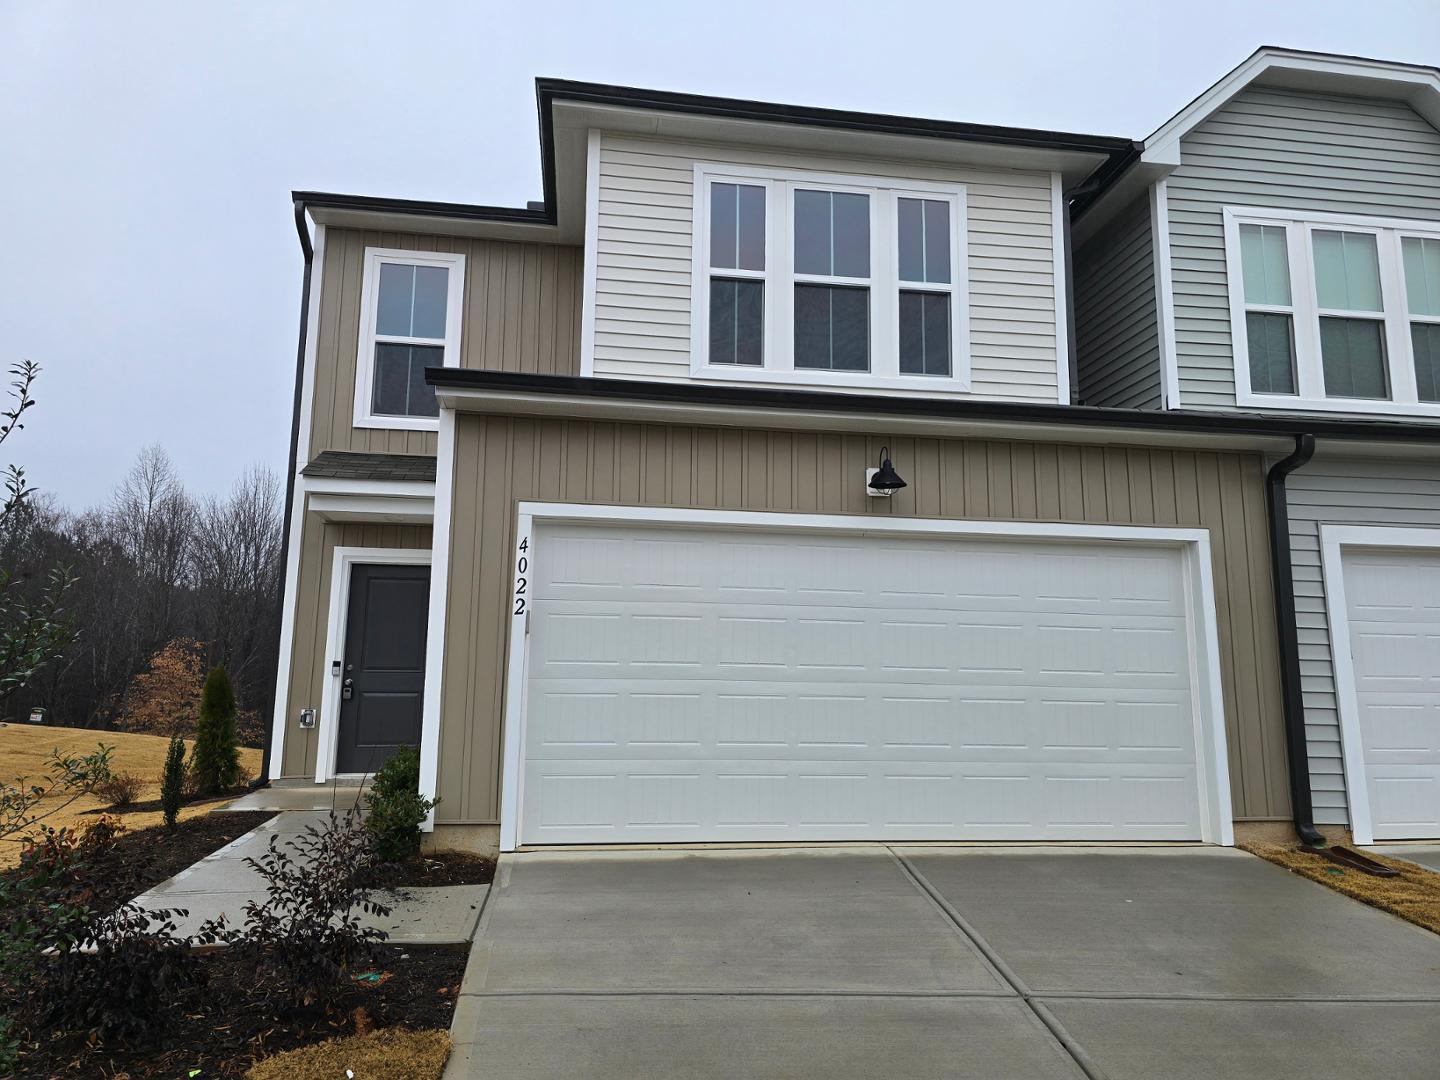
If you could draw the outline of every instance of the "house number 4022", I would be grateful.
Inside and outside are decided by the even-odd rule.
[[[523,536],[519,544],[515,568],[516,579],[515,584],[515,605],[513,615],[522,616],[526,614],[527,597],[527,585],[529,540],[528,536]]]

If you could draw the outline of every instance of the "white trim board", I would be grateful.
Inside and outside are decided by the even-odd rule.
[[[598,245],[601,131],[592,128],[587,133],[585,208],[581,331],[580,350],[580,376],[591,377],[594,373],[594,349],[598,262]]]
[[[1178,546],[1183,550],[1189,603],[1198,775],[1203,841],[1230,846],[1234,841],[1209,530],[1159,527],[870,517],[861,516],[521,502],[516,508],[515,571],[509,614],[500,815],[500,850],[515,851],[518,845],[526,713],[525,686],[528,667],[529,606],[517,604],[528,584],[534,559],[543,555],[536,542],[536,528],[550,522],[744,528],[768,531],[822,530],[871,536],[898,535],[967,538],[1057,539],[1148,543]],[[432,578],[432,610],[436,593]]]
[[[1069,324],[1070,285],[1072,276],[1071,267],[1067,265],[1065,231],[1067,227],[1067,212],[1063,195],[1063,179],[1061,173],[1055,171],[1051,174],[1052,224],[1052,265],[1054,277],[1054,291],[1057,391],[1057,403],[1063,405],[1071,405],[1071,366],[1074,358],[1070,355]]]
[[[437,799],[445,649],[446,621],[448,609],[449,570],[454,492],[454,465],[456,434],[456,415],[454,410],[442,407],[437,445],[437,472],[431,552],[431,579],[427,631],[427,644],[420,754],[420,793],[430,799]],[[422,826],[423,831],[433,831],[436,815],[433,806]]]
[[[334,670],[336,661],[343,664],[351,577],[356,564],[430,565],[432,552],[422,549],[375,548],[339,546],[333,549],[324,663],[325,672],[316,727],[317,749],[314,783],[323,784],[336,777],[335,760],[338,744],[338,728],[341,673]],[[428,653],[427,649],[427,683],[428,679]]]
[[[1355,842],[1362,845],[1374,843],[1373,826],[1364,761],[1362,733],[1352,651],[1343,563],[1345,549],[1362,548],[1396,551],[1411,550],[1440,551],[1440,529],[1322,524],[1320,530],[1323,582],[1340,725],[1341,743],[1351,827]]]
[[[1169,410],[1181,408],[1180,390],[1175,325],[1172,262],[1168,210],[1168,193],[1165,179],[1160,179],[1151,185],[1149,193],[1152,231],[1152,265],[1155,276],[1155,289],[1160,356],[1162,408]]]
[[[302,470],[309,459],[318,339],[318,326],[326,237],[326,226],[318,225],[311,252],[309,301],[306,316],[296,459],[286,464],[293,481],[284,570],[284,581],[272,726],[270,759],[268,763],[269,780],[283,774],[284,748],[292,673],[296,610],[298,606],[299,570],[307,496]]]

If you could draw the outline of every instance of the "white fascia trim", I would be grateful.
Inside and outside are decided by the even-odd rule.
[[[429,565],[432,552],[421,549],[376,548],[339,546],[333,549],[326,637],[326,650],[320,708],[317,720],[317,751],[314,783],[323,784],[336,777],[335,764],[338,745],[338,727],[342,673],[334,670],[336,662],[343,664],[351,576],[355,564]]]
[[[1440,550],[1440,529],[1321,524],[1320,535],[1324,596],[1337,694],[1342,754],[1351,827],[1355,842],[1362,845],[1374,842],[1373,821],[1368,796],[1362,732],[1354,667],[1343,567],[1343,553],[1346,548],[1407,549]]]
[[[439,424],[438,418],[382,415],[371,413],[370,406],[373,384],[379,268],[385,262],[413,265],[441,266],[448,270],[447,287],[446,333],[443,343],[442,367],[460,367],[463,335],[466,257],[460,253],[367,247],[364,253],[359,330],[355,372],[355,393],[352,422],[355,428],[369,429],[435,431]],[[416,344],[436,345],[434,340],[408,339]]]
[[[525,684],[528,665],[528,611],[517,611],[520,583],[532,575],[534,558],[543,556],[535,540],[534,528],[548,521],[681,526],[753,528],[759,530],[821,530],[870,536],[917,535],[969,538],[1057,539],[1168,544],[1183,549],[1189,598],[1199,786],[1202,803],[1202,841],[1230,847],[1234,842],[1211,550],[1208,529],[997,521],[975,521],[770,512],[612,506],[521,501],[517,507],[517,549],[522,537],[530,542],[524,574],[517,573],[510,599],[500,818],[500,850],[515,851],[520,833],[522,754],[526,716]],[[514,569],[521,568],[518,549]]]
[[[433,498],[417,496],[412,497],[349,495],[311,495],[309,505],[311,511],[325,522],[377,522],[420,524],[430,524],[433,519]]]
[[[1172,410],[1181,408],[1174,307],[1173,280],[1166,180],[1162,178],[1151,185],[1149,194],[1152,230],[1153,267],[1155,276],[1156,314],[1160,349],[1162,408]]]
[[[582,310],[580,350],[580,376],[585,377],[593,376],[597,285],[598,235],[601,141],[601,131],[591,128],[587,134]]]
[[[1283,69],[1318,77],[1331,76],[1337,80],[1337,90],[1345,92],[1343,80],[1359,78],[1394,85],[1398,96],[1407,100],[1428,94],[1440,95],[1440,76],[1431,68],[1348,57],[1296,53],[1285,50],[1260,49],[1190,103],[1147,138],[1141,161],[1171,165],[1180,164],[1180,140],[1268,70]]]
[[[430,481],[361,479],[322,477],[307,477],[307,488],[312,494],[418,498],[434,498],[436,483]]]
[[[307,496],[304,477],[301,471],[308,462],[311,436],[320,303],[326,240],[326,226],[317,225],[312,245],[310,293],[306,317],[306,336],[301,378],[301,394],[296,459],[288,464],[293,481],[287,548],[285,554],[284,582],[269,765],[270,779],[283,774],[284,745],[292,670],[295,618],[298,605],[298,576]]]
[[[1065,251],[1066,209],[1063,197],[1063,178],[1059,172],[1052,172],[1051,177],[1052,224],[1052,268],[1055,285],[1054,293],[1056,349],[1057,404],[1071,405],[1071,382],[1068,316],[1070,281]]]
[[[432,568],[427,626],[427,640],[420,754],[420,793],[428,798],[436,799],[438,788],[438,767],[441,731],[445,643],[454,487],[454,466],[456,435],[456,415],[453,409],[441,408],[437,447],[437,472],[431,555]],[[435,813],[433,807],[422,825],[424,831],[432,831],[435,824]]]

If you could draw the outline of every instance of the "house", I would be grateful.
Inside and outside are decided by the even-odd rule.
[[[1137,243],[1121,234],[1157,176],[1146,147],[1125,139],[955,123],[543,80],[538,82],[544,200],[521,209],[297,192],[306,295],[298,362],[281,662],[266,774],[276,782],[319,783],[369,772],[398,744],[418,743],[436,842],[506,850],[525,845],[782,841],[1079,839],[1233,841],[1236,824],[1289,819],[1294,805],[1277,596],[1266,463],[1315,437],[1350,446],[1388,440],[1425,454],[1414,418],[1258,414],[1248,407],[1164,408],[1135,388],[1166,371],[1160,357],[1134,348],[1137,375],[1110,377],[1098,328],[1114,301],[1096,296]],[[1169,319],[1152,295],[1135,319]]]
[[[1432,68],[1263,47],[1147,138],[1141,155],[1075,226],[1078,394],[1092,405],[1263,418],[1314,425],[1291,454],[1267,454],[1281,515],[1284,611],[1279,624],[1296,772],[1296,822],[1312,838],[1317,826],[1352,827],[1356,840],[1440,837],[1440,72]],[[1344,421],[1407,424],[1411,431],[1332,439],[1325,435]]]

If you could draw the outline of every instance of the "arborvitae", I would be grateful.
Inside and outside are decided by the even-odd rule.
[[[233,787],[237,780],[239,759],[236,738],[236,702],[231,682],[223,666],[215,666],[207,677],[202,691],[192,765],[195,775],[197,792],[202,795],[221,793]]]
[[[175,827],[181,804],[185,779],[185,747],[184,740],[176,734],[170,741],[164,766],[161,785],[161,801],[166,827]]]

